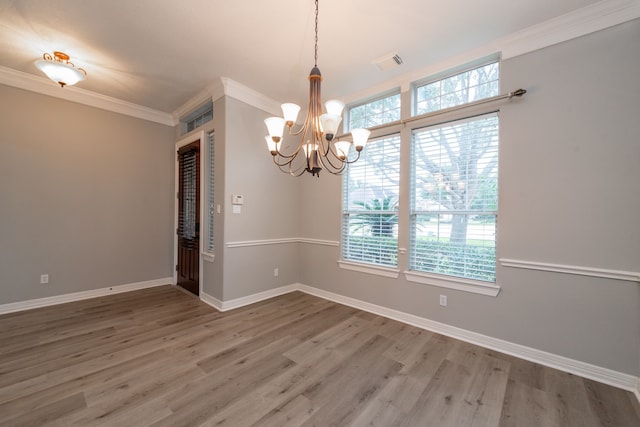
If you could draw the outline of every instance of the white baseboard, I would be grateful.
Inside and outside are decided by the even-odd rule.
[[[219,311],[225,311],[221,308],[223,307],[223,302],[216,298],[208,294],[203,291],[201,291],[199,296],[200,300],[209,305],[215,309]]]
[[[0,305],[0,314],[4,314],[48,306],[77,301],[113,294],[126,292],[153,287],[172,284],[173,280],[170,276],[167,278],[163,278],[141,282],[114,286],[92,290],[30,300]]]
[[[201,293],[200,298],[203,301],[219,311],[226,311],[241,307],[288,293],[298,290],[300,290],[298,284],[294,284],[273,289],[243,297],[227,301],[221,301],[214,297],[204,292]]]
[[[299,291],[388,318],[477,345],[567,372],[633,392],[640,402],[640,378],[558,355],[491,337],[392,309],[301,284],[297,283],[227,301],[221,301],[203,291],[199,297],[202,301],[220,311],[227,311],[295,291]],[[93,290],[0,305],[0,314],[3,314],[108,295],[170,284],[173,278],[162,278],[154,280],[115,286]]]
[[[293,291],[299,291],[375,314],[467,342],[546,366],[577,375],[619,388],[633,392],[640,402],[640,378],[533,348],[491,337],[417,316],[312,287],[297,283],[290,285],[228,301],[221,301],[205,293],[201,293],[201,300],[222,312],[264,300]]]
[[[640,378],[551,353],[491,337],[417,316],[373,304],[297,283],[297,289],[303,292],[395,320],[470,343],[563,371],[577,375],[626,390],[634,392],[640,402]]]

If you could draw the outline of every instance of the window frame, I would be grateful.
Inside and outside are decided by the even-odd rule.
[[[340,268],[394,278],[400,277],[397,269],[402,268],[407,282],[412,282],[489,296],[496,297],[502,289],[498,284],[499,278],[497,240],[498,233],[497,212],[495,225],[496,233],[496,250],[494,259],[495,269],[495,283],[442,274],[403,269],[409,267],[411,255],[407,248],[410,244],[411,224],[411,215],[409,207],[411,182],[412,146],[413,133],[416,129],[499,112],[499,105],[505,97],[500,95],[502,88],[501,72],[502,64],[500,54],[496,53],[432,75],[403,84],[400,93],[399,120],[370,127],[372,134],[375,138],[396,133],[400,134],[400,173],[398,222],[398,268],[386,268],[343,259],[341,251],[338,263]],[[480,99],[425,113],[417,114],[417,89],[427,84],[476,69],[493,63],[497,63],[498,71],[497,85],[495,86],[496,96],[490,95]],[[348,132],[351,109],[398,94],[398,89],[385,91],[370,97],[351,103],[345,112],[344,130]],[[341,219],[341,241],[344,245],[343,223]],[[500,179],[500,165],[498,165],[498,183]],[[498,156],[501,149],[498,140]]]
[[[196,131],[202,128],[206,124],[213,120],[213,101],[209,100],[198,107],[189,113],[179,118],[180,132],[181,137]]]
[[[215,256],[215,216],[216,212],[215,199],[215,132],[212,130],[204,133],[205,148],[204,153],[204,162],[205,172],[204,187],[204,212],[206,216],[205,221],[205,229],[203,247],[202,251],[204,260],[213,261]]]
[[[392,90],[381,93],[369,98],[351,104],[345,109],[343,126],[344,132],[350,132],[352,128],[351,125],[351,116],[352,110],[388,98],[395,96],[399,96],[400,101],[399,118],[396,120],[373,126],[369,127],[369,129],[379,126],[386,126],[391,125],[399,121],[402,117],[402,94],[399,87]]]
[[[498,129],[495,136],[498,137],[497,145],[495,152],[498,157],[498,161],[495,180],[497,185],[499,178],[499,152],[500,148],[499,135],[499,118],[498,111],[493,110],[483,114],[468,116],[460,113],[457,118],[442,123],[434,122],[426,125],[422,124],[411,127],[411,155],[409,161],[410,173],[409,192],[409,221],[407,229],[409,237],[409,254],[408,263],[409,269],[405,271],[405,276],[408,281],[465,291],[492,296],[496,296],[501,289],[497,284],[497,275],[494,281],[486,281],[463,276],[414,269],[413,259],[416,249],[416,239],[417,215],[426,213],[435,213],[431,210],[416,209],[415,191],[416,185],[415,173],[416,161],[414,155],[415,143],[414,134],[422,129],[446,127],[458,123],[472,122],[487,117],[495,116],[498,120]],[[497,237],[499,209],[496,195],[496,208],[492,210],[492,214],[495,218],[495,228]],[[484,214],[489,211],[483,210],[470,210],[463,213],[468,216]],[[493,260],[494,270],[497,274],[497,238],[494,244],[494,255]],[[444,210],[438,214],[447,214]]]
[[[465,73],[484,66],[496,63],[500,68],[502,64],[501,58],[499,54],[495,54],[484,57],[474,61],[469,62],[459,66],[451,68],[424,78],[413,81],[410,85],[411,103],[410,115],[413,117],[433,113],[433,112],[422,113],[418,113],[418,90],[422,87],[438,81],[442,81],[454,76]],[[501,88],[500,70],[499,69],[498,84],[498,91],[500,94]],[[461,104],[456,107],[463,107],[469,104]],[[442,111],[442,110],[435,110],[434,112]]]
[[[382,144],[392,138],[397,138],[397,144],[398,150],[396,155],[398,171],[397,183],[394,188],[384,187],[383,191],[395,190],[398,199],[395,204],[395,209],[352,209],[349,205],[350,201],[349,185],[353,170],[355,165],[351,165],[347,171],[343,174],[342,183],[341,233],[341,245],[340,258],[338,262],[339,266],[344,269],[395,278],[399,277],[400,270],[398,268],[399,222],[400,218],[398,208],[400,192],[400,179],[401,137],[398,131],[393,133],[375,137],[370,140],[364,150],[362,156],[366,156],[366,150],[375,144]],[[350,238],[355,237],[350,234],[346,234],[351,224],[349,220],[352,215],[387,215],[395,214],[396,218],[394,235],[395,239],[395,264],[370,262],[355,258],[349,258],[348,254],[350,249],[345,245],[349,245]],[[384,206],[387,194],[385,193],[381,208]],[[380,197],[370,201],[379,201]],[[384,236],[377,236],[383,238],[389,238]],[[379,249],[385,245],[380,244]],[[365,186],[362,191],[367,191]]]

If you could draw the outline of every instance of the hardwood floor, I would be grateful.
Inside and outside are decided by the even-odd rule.
[[[0,316],[0,425],[5,426],[320,426],[640,426],[640,406],[632,393],[466,343],[305,294],[296,292],[222,314],[174,287],[166,286]]]

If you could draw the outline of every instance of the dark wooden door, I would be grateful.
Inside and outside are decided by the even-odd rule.
[[[196,141],[179,149],[177,154],[179,171],[178,176],[178,196],[177,261],[177,285],[182,287],[196,295],[199,295],[199,255],[200,241],[199,237],[200,231],[200,142]]]

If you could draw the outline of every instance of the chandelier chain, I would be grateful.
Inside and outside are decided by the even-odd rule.
[[[315,27],[314,66],[309,75],[309,101],[307,115],[303,123],[298,128],[294,129],[301,106],[290,103],[281,104],[284,117],[271,117],[264,120],[270,134],[265,139],[274,163],[281,171],[298,177],[306,171],[317,177],[323,169],[334,175],[340,175],[347,169],[348,165],[356,162],[365,146],[370,132],[365,129],[351,129],[351,134],[353,142],[341,140],[336,137],[342,114],[344,103],[338,100],[330,100],[326,102],[327,113],[323,114],[321,99],[321,86],[322,76],[318,67],[318,54],[319,0],[314,0],[315,6]],[[286,125],[289,135],[300,139],[297,145],[284,144],[283,138]],[[354,146],[356,153],[350,157],[350,150]]]
[[[315,0],[315,49],[314,66],[316,66],[317,68],[318,54],[318,0]]]

